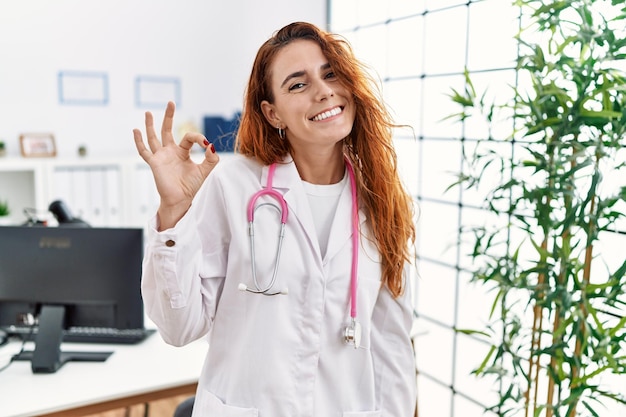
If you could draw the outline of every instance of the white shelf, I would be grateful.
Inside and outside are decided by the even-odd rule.
[[[94,158],[87,157],[71,159],[43,158],[39,159],[15,158],[0,158],[0,200],[8,201],[11,211],[10,220],[12,224],[22,224],[28,220],[28,216],[24,213],[26,209],[37,212],[39,218],[53,221],[53,217],[48,211],[48,207],[51,202],[59,199],[64,201],[75,216],[81,218],[93,226],[144,227],[151,212],[155,211],[158,200],[150,171],[146,164],[138,157],[114,158]]]
[[[47,208],[53,200],[63,200],[75,216],[80,218],[93,226],[110,227],[144,227],[158,208],[159,199],[151,172],[147,164],[138,156],[126,157],[97,158],[91,157],[63,159],[57,158],[0,158],[0,201],[8,201],[11,212],[10,220],[12,224],[24,224],[28,219],[24,209],[34,210],[47,220],[54,224],[54,218]],[[203,158],[203,153],[192,153],[192,159],[198,162]],[[220,153],[222,161],[232,155],[231,153]]]

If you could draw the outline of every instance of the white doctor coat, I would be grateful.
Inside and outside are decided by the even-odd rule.
[[[351,218],[351,196],[349,183],[342,192],[331,231],[326,255],[322,259],[307,197],[295,166],[290,158],[276,168],[273,187],[283,193],[289,212],[275,290],[288,289],[288,295],[266,296],[238,290],[240,282],[254,289],[246,212],[250,197],[266,185],[268,168],[239,155],[221,161],[205,182],[188,212],[174,228],[157,233],[153,223],[149,231],[145,255],[142,289],[147,314],[155,323],[165,341],[173,345],[181,346],[208,334],[209,346],[195,401],[194,416],[326,417],[359,416],[411,417],[416,403],[416,372],[410,334],[413,319],[409,291],[395,300],[381,282],[380,256],[371,240],[361,212],[361,240],[358,267],[357,319],[364,330],[359,350],[343,342],[343,331],[350,322]],[[269,283],[275,262],[279,220],[277,212],[268,205],[256,210],[255,235],[256,268],[260,287]],[[257,206],[274,200],[260,199]]]

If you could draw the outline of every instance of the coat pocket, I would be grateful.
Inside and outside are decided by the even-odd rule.
[[[196,398],[193,411],[193,417],[209,416],[214,417],[258,417],[258,410],[251,408],[245,408],[226,405],[215,395],[208,391],[199,392]]]

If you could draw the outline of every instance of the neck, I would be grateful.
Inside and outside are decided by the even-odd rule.
[[[339,182],[343,179],[345,171],[345,163],[343,153],[336,151],[328,155],[303,154],[297,154],[293,155],[293,159],[302,180],[313,184],[324,185],[334,184]]]

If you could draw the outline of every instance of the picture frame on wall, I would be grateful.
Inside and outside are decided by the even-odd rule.
[[[54,135],[50,133],[26,133],[19,136],[21,153],[23,157],[54,157],[57,153]]]

